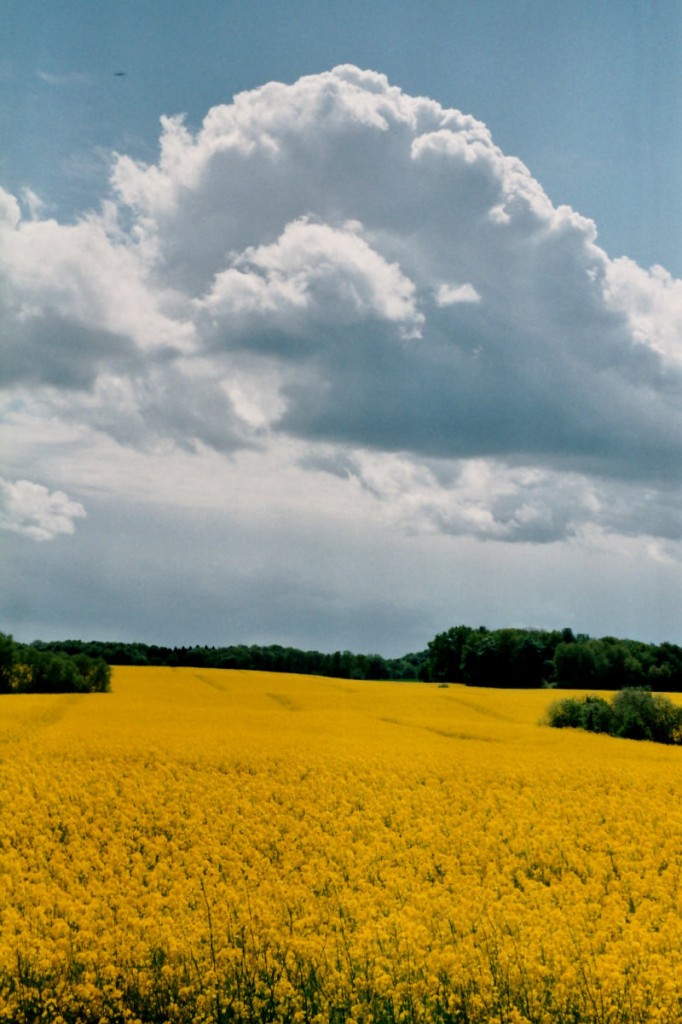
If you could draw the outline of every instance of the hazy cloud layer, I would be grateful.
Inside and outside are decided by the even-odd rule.
[[[391,519],[413,529],[472,536],[482,540],[543,543],[584,536],[592,530],[627,535],[653,535],[671,542],[682,542],[682,513],[675,488],[659,489],[567,472],[555,472],[543,468],[513,467],[492,459],[418,463],[406,456],[359,452],[346,458],[345,471],[381,501]]]
[[[52,86],[79,86],[92,84],[93,80],[92,75],[81,72],[71,72],[59,74],[39,70],[35,73],[39,79],[45,83]]]
[[[627,259],[612,261],[597,244],[595,225],[567,207],[555,208],[523,164],[499,151],[484,124],[429,99],[408,97],[378,74],[346,66],[287,85],[272,83],[210,110],[198,132],[189,131],[181,117],[164,117],[158,162],[147,166],[119,154],[112,165],[112,197],[74,226],[42,218],[39,196],[24,197],[26,220],[15,197],[0,195],[3,339],[0,369],[14,409],[37,417],[52,415],[146,452],[168,444],[192,451],[271,450],[280,438],[297,438],[306,452],[295,456],[311,475],[331,467],[406,527],[503,541],[554,542],[591,529],[679,541],[682,531],[675,498],[682,462],[682,285],[659,266],[646,271]]]

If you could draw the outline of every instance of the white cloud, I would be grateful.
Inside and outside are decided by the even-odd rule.
[[[665,268],[658,266],[645,270],[626,257],[608,263],[605,294],[608,302],[617,310],[626,316],[631,329],[633,340],[645,349],[651,349],[661,356],[662,365],[666,368],[682,368],[682,280],[675,279]]]
[[[74,520],[86,516],[86,511],[80,503],[71,499],[62,491],[50,492],[45,486],[26,480],[10,481],[0,477],[0,529],[24,535],[38,541],[53,540],[58,534],[73,534],[75,529]]]
[[[408,97],[379,74],[345,66],[289,84],[271,83],[211,109],[196,133],[176,117],[163,118],[159,160],[149,166],[118,154],[112,172],[112,195],[99,211],[70,226],[43,218],[36,198],[25,195],[33,220],[23,222],[16,199],[0,191],[2,250],[3,377],[26,415],[54,418],[140,452],[250,450],[274,473],[269,456],[292,443],[309,476],[331,456],[354,498],[388,511],[402,527],[508,542],[562,541],[594,529],[676,543],[680,523],[674,512],[682,460],[682,285],[659,267],[646,272],[628,260],[611,261],[597,243],[594,223],[565,206],[555,208],[525,165],[498,149],[484,123],[425,98]]]
[[[439,306],[447,306],[459,303],[477,303],[481,301],[481,297],[472,284],[468,283],[457,285],[442,284],[437,288],[436,295],[436,301]]]
[[[660,490],[595,478],[573,472],[558,472],[530,466],[509,466],[494,459],[421,462],[403,455],[356,451],[343,462],[344,469],[378,500],[387,517],[410,530],[472,536],[478,539],[541,544],[582,536],[591,529],[624,536],[657,536],[674,545],[682,541],[682,512],[675,498],[675,490]]]
[[[68,319],[89,330],[99,330],[128,339],[139,349],[166,348],[186,352],[193,345],[193,328],[173,315],[173,306],[182,299],[156,283],[128,237],[113,234],[111,218],[91,216],[74,225],[62,225],[54,220],[17,222],[11,205],[5,196],[4,205],[17,229],[7,233],[0,264],[12,303],[10,308],[15,322],[22,325]],[[88,358],[87,350],[80,354]]]
[[[21,197],[29,213],[30,218],[33,220],[39,219],[45,210],[45,202],[31,189],[26,187],[21,190]]]
[[[242,329],[254,334],[265,327],[276,328],[281,322],[291,335],[304,336],[313,329],[321,342],[320,329],[347,328],[376,318],[396,325],[402,338],[418,338],[424,318],[416,309],[414,284],[395,263],[389,263],[360,236],[361,225],[350,221],[338,229],[304,219],[286,225],[280,237],[272,244],[247,249],[234,260],[231,267],[215,276],[209,294],[196,304],[223,324],[229,338],[245,319]],[[255,325],[248,320],[258,317]]]

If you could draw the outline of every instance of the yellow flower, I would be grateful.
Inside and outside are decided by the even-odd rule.
[[[645,1022],[677,1024],[682,972],[682,811],[677,800],[681,751],[541,728],[537,724],[552,696],[543,691],[495,691],[231,672],[116,668],[111,694],[69,699],[44,695],[0,697],[0,730],[9,738],[1,754],[3,809],[0,818],[0,980],[0,1020],[15,1021],[31,998],[49,1020],[145,1020],[144,1005],[173,1023],[259,1020],[328,1021],[331,1016],[369,1024],[394,1018],[430,1024],[448,1014],[478,1024],[552,1024],[556,1020],[602,1021]]]

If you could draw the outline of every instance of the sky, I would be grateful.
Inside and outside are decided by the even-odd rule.
[[[556,628],[682,644],[682,279],[682,9],[676,0],[447,0],[374,2],[120,0],[117,4],[4,0],[0,44],[0,402],[0,556],[3,566],[0,629],[20,639],[115,639],[167,644],[271,644],[396,655],[423,648],[436,633],[456,624]]]

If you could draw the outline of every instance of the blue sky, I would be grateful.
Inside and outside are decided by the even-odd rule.
[[[588,632],[682,641],[679,502],[682,303],[682,10],[676,2],[501,2],[193,2],[6,2],[0,32],[0,176],[5,244],[1,539],[9,582],[0,612],[7,629],[22,639],[76,635],[184,643],[272,642],[395,653],[424,646],[435,632],[453,624],[571,626]]]

